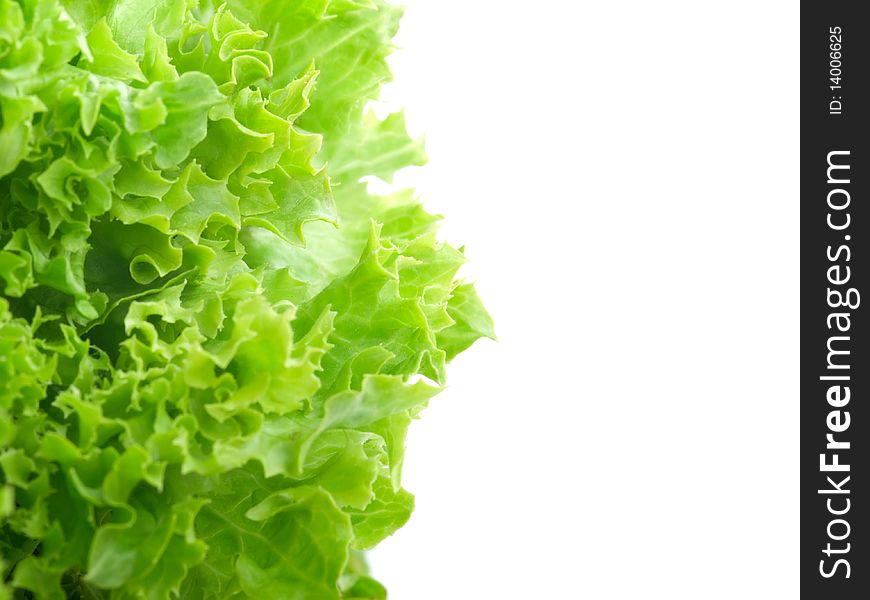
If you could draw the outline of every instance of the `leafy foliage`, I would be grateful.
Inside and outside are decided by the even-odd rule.
[[[385,62],[402,10],[378,0],[114,0],[0,0],[0,571],[0,598],[273,599],[386,598],[384,588],[367,574],[363,554],[409,519],[414,498],[400,487],[404,440],[410,422],[445,382],[444,364],[482,335],[492,337],[492,324],[472,287],[456,278],[463,254],[435,238],[436,218],[424,211],[410,192],[373,196],[360,178],[373,175],[388,181],[399,168],[424,162],[422,145],[408,137],[401,113],[379,120],[364,110],[390,75]]]

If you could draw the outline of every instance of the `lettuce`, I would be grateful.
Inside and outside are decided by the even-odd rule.
[[[409,138],[400,112],[379,120],[365,108],[390,76],[386,61],[402,10],[380,0],[72,0],[0,0],[0,571],[0,598],[275,599],[386,598],[383,586],[368,575],[363,553],[407,522],[414,500],[401,486],[404,441],[410,422],[445,383],[445,363],[482,336],[493,337],[492,324],[473,287],[457,278],[464,254],[436,239],[437,218],[423,210],[411,190],[380,196],[369,193],[364,177],[390,180],[396,170],[425,162],[421,142]]]

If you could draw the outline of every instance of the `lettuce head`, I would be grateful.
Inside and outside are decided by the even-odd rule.
[[[464,254],[435,238],[437,218],[424,210],[410,190],[381,196],[369,192],[366,177],[389,181],[396,170],[425,161],[421,142],[408,137],[401,112],[379,119],[366,109],[390,75],[386,62],[402,10],[378,0],[0,0],[0,598],[311,600],[385,598],[384,587],[368,575],[363,553],[405,524],[414,498],[401,487],[404,440],[409,424],[445,383],[445,364],[481,336],[492,337],[492,324],[472,286],[456,278]]]

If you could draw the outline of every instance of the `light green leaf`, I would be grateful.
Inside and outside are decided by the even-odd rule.
[[[349,510],[352,520],[354,531],[354,547],[362,550],[372,548],[401,527],[408,521],[414,508],[414,496],[402,489],[395,491],[387,479],[379,479],[374,485],[375,499],[363,510]]]
[[[485,309],[474,287],[470,284],[461,284],[452,291],[447,310],[450,317],[455,323],[451,326],[437,333],[438,343],[445,351],[449,360],[466,349],[478,339],[484,337],[495,340],[495,333],[493,323],[491,318]]]
[[[147,81],[138,64],[137,57],[127,52],[120,47],[114,38],[113,33],[104,17],[98,21],[87,35],[87,42],[92,58],[85,57],[83,62],[90,71],[96,74],[125,81],[138,81],[143,82]]]
[[[369,112],[361,125],[353,130],[341,144],[327,145],[327,152],[323,158],[335,166],[329,172],[336,181],[356,182],[360,177],[373,175],[389,182],[395,172],[405,167],[414,165],[419,166],[426,162],[423,140],[413,140],[407,135],[404,114],[399,112],[390,115],[381,121],[376,118],[373,112]]]
[[[181,27],[188,3],[183,0],[115,0],[108,18],[108,23],[118,43],[130,53],[142,53],[149,28],[153,30],[162,37],[169,37]]]

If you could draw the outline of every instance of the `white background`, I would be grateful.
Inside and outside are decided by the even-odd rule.
[[[384,94],[388,106],[405,105],[412,133],[425,133],[431,164],[400,176],[400,183],[416,185],[428,207],[445,215],[444,237],[467,248],[468,270],[496,321],[499,343],[481,342],[452,364],[449,387],[410,430],[404,483],[417,497],[417,509],[409,524],[372,553],[373,570],[391,591],[391,600],[542,599],[785,599],[798,597],[798,82],[798,4],[794,2],[622,2],[410,0],[392,63],[397,80]]]

